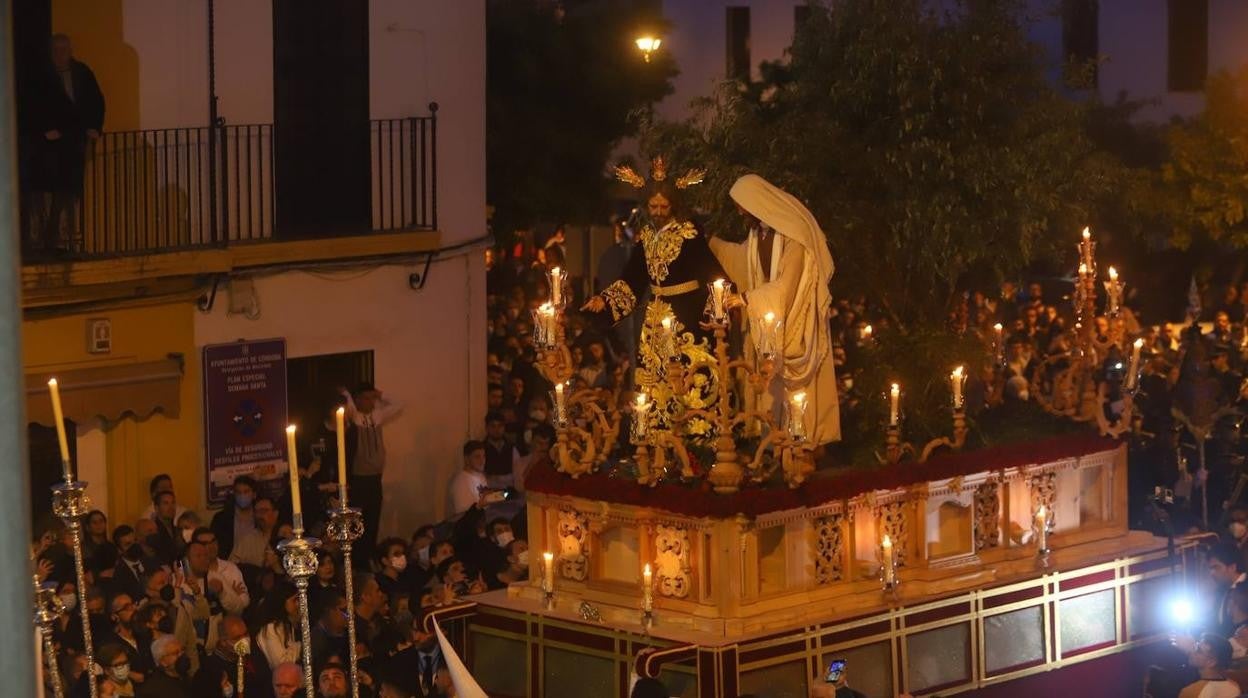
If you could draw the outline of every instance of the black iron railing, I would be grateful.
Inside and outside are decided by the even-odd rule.
[[[225,245],[232,242],[274,238],[275,189],[274,185],[275,131],[272,124],[233,124],[217,126],[103,133],[87,150],[82,194],[73,217],[64,217],[60,226],[50,226],[51,196],[35,192],[24,192],[24,218],[28,259],[41,259],[49,256],[90,257],[137,254]],[[370,121],[372,212],[371,227],[360,233],[406,230],[431,230],[437,227],[436,174],[436,103],[429,116]]]

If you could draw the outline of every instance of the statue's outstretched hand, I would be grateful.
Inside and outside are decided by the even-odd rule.
[[[589,298],[582,307],[581,310],[597,313],[602,312],[606,307],[605,299],[598,295],[594,295]]]

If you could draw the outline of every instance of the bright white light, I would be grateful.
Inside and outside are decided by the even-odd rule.
[[[1186,599],[1179,599],[1172,602],[1171,607],[1172,620],[1181,625],[1185,625],[1191,622],[1194,617],[1194,611],[1190,602]]]

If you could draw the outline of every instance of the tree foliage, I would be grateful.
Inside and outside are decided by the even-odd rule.
[[[1248,67],[1233,74],[1224,72],[1211,76],[1206,84],[1206,109],[1195,118],[1174,123],[1165,134],[1170,156],[1161,169],[1159,193],[1154,200],[1168,224],[1168,244],[1183,250],[1201,241],[1235,249],[1248,249],[1248,212],[1245,208],[1248,197]]]
[[[618,141],[636,130],[635,112],[669,94],[676,67],[662,51],[646,64],[633,43],[638,30],[660,28],[642,5],[622,0],[585,0],[554,3],[537,0],[488,0],[487,9],[487,197],[501,225],[523,225],[538,220],[588,220],[605,212],[609,181],[605,176],[608,157]]]
[[[838,268],[833,283],[838,296],[863,294],[904,332],[943,325],[959,284],[969,275],[1000,279],[1057,250],[1068,251],[1079,230],[1090,221],[1098,200],[1110,196],[1123,175],[1120,163],[1096,147],[1086,130],[1090,107],[1065,98],[1052,87],[1038,48],[1029,43],[1021,15],[1014,3],[967,0],[939,13],[923,0],[839,0],[814,10],[795,39],[788,62],[766,67],[763,84],[720,91],[692,121],[653,129],[647,140],[648,149],[670,153],[679,167],[695,163],[709,167],[712,176],[699,193],[713,229],[725,230],[734,225],[723,197],[733,178],[749,170],[760,174],[807,202],[826,233]]]

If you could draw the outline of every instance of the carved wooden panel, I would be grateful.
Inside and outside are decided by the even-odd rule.
[[[1056,494],[1056,472],[1049,472],[1030,477],[1029,481],[1031,497],[1031,519],[1034,521],[1041,505],[1045,507],[1049,531],[1054,530],[1056,518],[1055,504]]]
[[[561,509],[559,513],[557,533],[560,545],[559,572],[563,578],[575,581],[584,581],[588,573],[589,535],[587,516],[583,513],[570,509]]]
[[[672,598],[687,598],[691,589],[691,548],[689,532],[685,527],[657,524],[655,528],[656,586],[658,591],[662,596]]]
[[[990,481],[976,488],[974,496],[974,535],[976,551],[998,547],[1000,543],[1000,488],[998,482]]]
[[[888,535],[893,545],[895,563],[897,567],[903,567],[907,556],[909,531],[908,531],[906,511],[909,502],[901,501],[896,501],[877,507],[876,512],[880,542],[884,535]]]
[[[813,540],[816,584],[822,585],[843,580],[843,556],[844,538],[843,529],[844,515],[834,514],[814,520],[815,535]]]

